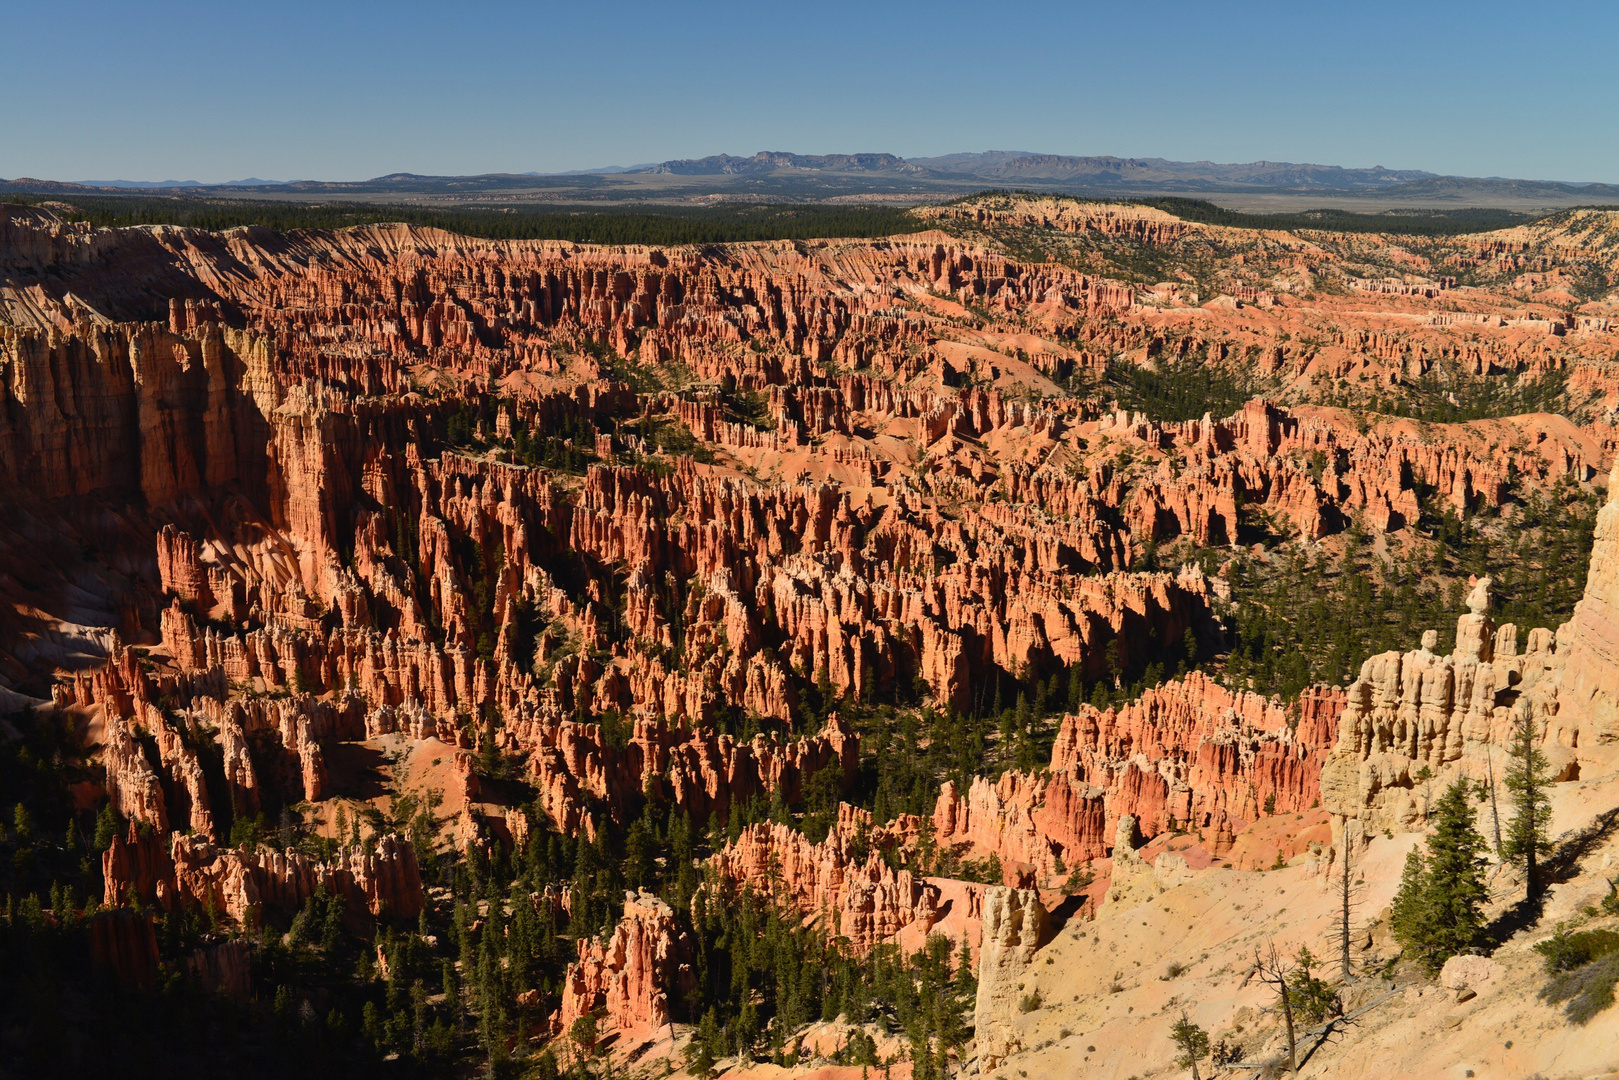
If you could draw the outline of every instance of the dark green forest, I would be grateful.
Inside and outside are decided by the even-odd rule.
[[[253,225],[278,230],[343,228],[358,225],[402,222],[491,239],[536,239],[615,244],[699,244],[822,238],[866,238],[912,233],[935,227],[900,208],[857,205],[787,204],[700,207],[662,204],[645,208],[443,208],[417,203],[310,202],[191,194],[73,194],[11,196],[12,203],[68,205],[75,209],[65,216],[101,227],[167,224],[214,230]],[[1448,236],[1504,228],[1536,219],[1538,215],[1494,209],[1357,211],[1321,209],[1282,214],[1252,214],[1225,209],[1207,200],[1168,197],[1133,199],[1087,199],[1083,201],[1154,206],[1189,221],[1242,228],[1281,230],[1311,229],[1355,233],[1396,233],[1418,236]],[[988,191],[952,201],[961,202],[999,193],[1049,198],[1049,193]]]
[[[1331,208],[1321,208],[1285,213],[1251,213],[1228,209],[1206,199],[1177,196],[1111,198],[1082,195],[1065,195],[1025,189],[992,189],[950,200],[949,205],[972,202],[988,196],[1059,199],[1090,204],[1151,206],[1190,222],[1248,229],[1292,231],[1302,229],[1355,233],[1394,233],[1417,236],[1447,236],[1486,231],[1520,225],[1549,215],[1490,208],[1436,209],[1410,208],[1360,211]]]
[[[58,1076],[58,1070],[105,1067],[136,1074],[226,1068],[243,1076],[340,1075],[354,1071],[433,1077],[471,1069],[492,1076],[599,1076],[604,1048],[587,1017],[539,1055],[528,1041],[560,1001],[562,977],[580,939],[609,933],[619,917],[626,888],[652,890],[668,902],[689,945],[693,982],[671,1006],[676,1018],[697,1025],[688,1060],[701,1073],[720,1057],[739,1055],[786,1064],[798,1059],[791,1033],[805,1023],[844,1016],[902,1036],[919,1077],[938,1077],[967,1040],[974,982],[946,939],[935,938],[913,956],[887,946],[866,957],[855,957],[845,940],[805,926],[755,892],[730,888],[700,863],[754,820],[790,820],[824,832],[841,794],[836,784],[811,784],[803,805],[757,801],[702,823],[648,800],[622,825],[568,838],[551,828],[535,802],[513,808],[531,823],[524,844],[491,833],[461,849],[434,842],[433,807],[405,798],[375,827],[408,835],[417,849],[429,902],[417,919],[403,921],[347,910],[341,898],[319,893],[289,919],[267,912],[260,928],[233,929],[213,910],[99,910],[101,853],[126,826],[102,800],[99,809],[74,804],[71,787],[93,775],[73,733],[48,717],[17,714],[7,719],[25,736],[0,748],[0,774],[17,800],[0,835],[0,965],[0,1061],[9,1075]],[[153,918],[160,965],[155,985],[127,987],[91,959],[96,933]],[[184,972],[188,956],[239,936],[250,948],[253,992],[245,1001],[203,992]],[[289,806],[275,824],[239,822],[232,841],[323,853],[333,842],[313,835]],[[484,782],[522,791],[520,762],[483,752]],[[850,1063],[878,1065],[874,1044],[856,1037],[842,1053]],[[548,898],[571,892],[567,910]]]
[[[1249,213],[1226,209],[1206,200],[1180,197],[1136,199],[1141,204],[1155,207],[1188,221],[1239,228],[1273,230],[1318,230],[1355,233],[1393,233],[1418,236],[1446,236],[1495,230],[1523,224],[1545,215],[1490,208],[1439,209],[1396,209],[1364,212],[1332,208],[1321,208],[1288,213]]]
[[[381,223],[401,223],[442,229],[464,235],[501,240],[549,240],[610,244],[677,245],[830,238],[866,238],[917,232],[930,226],[902,210],[852,205],[774,205],[735,207],[660,207],[656,209],[568,210],[445,209],[409,204],[373,205],[343,202],[316,203],[219,198],[190,195],[74,195],[66,196],[12,196],[10,201],[73,206],[65,216],[103,228],[163,224],[215,230],[254,225],[279,231],[329,229]]]

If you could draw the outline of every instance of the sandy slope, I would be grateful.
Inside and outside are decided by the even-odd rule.
[[[1040,1010],[1017,1017],[1027,1047],[991,1075],[1011,1077],[1136,1077],[1185,1075],[1174,1064],[1168,1028],[1183,1009],[1212,1036],[1242,1043],[1246,1060],[1261,1060],[1281,1047],[1280,1020],[1266,1012],[1275,995],[1249,975],[1254,948],[1273,940],[1284,954],[1306,944],[1319,956],[1333,956],[1331,933],[1336,895],[1309,855],[1280,871],[1207,870],[1151,901],[1127,908],[1103,907],[1097,922],[1071,923],[1035,959],[1026,983],[1045,1000]],[[1349,995],[1351,1005],[1373,1000],[1392,988],[1399,991],[1313,1055],[1300,1074],[1313,1077],[1370,1078],[1407,1077],[1619,1077],[1619,1008],[1611,1008],[1581,1028],[1535,996],[1545,980],[1532,944],[1546,938],[1559,920],[1619,926],[1619,918],[1590,919],[1580,911],[1606,893],[1605,878],[1619,877],[1619,829],[1613,829],[1587,854],[1576,877],[1553,888],[1541,922],[1510,939],[1494,956],[1497,977],[1475,985],[1476,997],[1458,1004],[1456,992],[1399,967],[1390,979],[1366,978]],[[1370,971],[1397,952],[1381,923],[1414,835],[1373,838],[1359,863],[1365,881],[1355,959]],[[1567,834],[1619,804],[1619,774],[1610,769],[1600,778],[1557,786],[1555,831]],[[1518,882],[1509,871],[1491,879],[1497,913],[1520,895]],[[1185,973],[1168,977],[1171,963],[1186,965]]]

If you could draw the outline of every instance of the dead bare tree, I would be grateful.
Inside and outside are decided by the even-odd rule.
[[[1493,756],[1490,751],[1490,746],[1486,744],[1486,756],[1488,789],[1491,805],[1494,836],[1494,845],[1498,863],[1504,861],[1503,850],[1503,845],[1497,798],[1497,791],[1495,779],[1493,773]]]
[[[1353,976],[1353,964],[1351,943],[1356,905],[1359,897],[1359,892],[1354,881],[1354,869],[1353,852],[1356,840],[1351,832],[1352,828],[1359,830],[1362,826],[1354,819],[1346,819],[1343,824],[1340,848],[1340,872],[1338,884],[1339,902],[1333,932],[1338,940],[1342,978],[1346,987],[1350,984]]]
[[[1265,951],[1255,947],[1255,970],[1261,980],[1274,986],[1277,990],[1279,1003],[1285,1022],[1287,1038],[1287,1066],[1290,1072],[1297,1073],[1296,1054],[1296,1035],[1290,988],[1288,980],[1289,970],[1279,956],[1273,940],[1268,942]]]
[[[1338,934],[1340,941],[1340,958],[1342,978],[1347,988],[1352,976],[1351,939],[1351,850],[1352,844],[1348,835],[1347,820],[1344,829],[1344,839],[1341,849],[1340,886],[1340,907],[1338,917]]]

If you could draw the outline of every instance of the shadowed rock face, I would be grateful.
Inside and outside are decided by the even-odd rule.
[[[1589,478],[1606,451],[1592,433],[1556,417],[1425,428],[1255,400],[1230,416],[1164,423],[1060,393],[1056,380],[1099,373],[1117,355],[1238,355],[1269,334],[1256,362],[1283,385],[1458,356],[1480,371],[1550,364],[1552,332],[1504,325],[1490,348],[1443,321],[1399,329],[1334,307],[1340,333],[1301,349],[1293,300],[1255,286],[1212,309],[1052,262],[1027,263],[947,235],[665,250],[483,241],[401,226],[281,235],[258,229],[93,231],[32,210],[0,206],[0,469],[14,481],[1,495],[0,690],[5,702],[48,699],[92,724],[112,805],[133,828],[105,854],[106,902],[209,907],[238,922],[298,909],[321,889],[374,916],[412,917],[423,905],[422,869],[402,836],[337,837],[325,856],[231,845],[235,824],[297,804],[381,798],[345,775],[343,746],[434,746],[466,836],[480,836],[470,806],[504,808],[480,783],[475,756],[512,757],[544,817],[569,836],[627,827],[649,799],[699,821],[754,801],[799,806],[818,777],[854,787],[861,737],[826,698],[987,710],[1003,681],[1077,672],[1082,682],[1141,669],[1184,638],[1214,643],[1213,582],[1198,567],[1132,572],[1156,542],[1232,545],[1256,508],[1309,541],[1332,535],[1354,514],[1380,536],[1413,524],[1423,490],[1455,507],[1499,506],[1513,477],[1530,487]],[[1316,689],[1286,704],[1190,673],[1124,706],[1063,716],[1047,768],[944,784],[930,815],[882,823],[846,804],[821,844],[785,824],[754,824],[710,857],[716,888],[762,887],[862,950],[941,932],[979,942],[981,1009],[1038,946],[1046,912],[1034,884],[1054,899],[1067,871],[1118,852],[1117,836],[1194,831],[1215,858],[1269,808],[1409,824],[1414,770],[1469,766],[1527,708],[1569,754],[1615,730],[1613,507],[1604,510],[1585,601],[1560,633],[1532,632],[1526,651],[1482,612],[1465,617],[1452,658],[1422,650],[1373,658],[1348,690]],[[597,1012],[627,1040],[649,1038],[680,1009],[685,945],[662,902],[634,895],[606,943],[581,943],[555,1023]],[[1180,241],[1189,227],[1160,213],[1099,211],[1048,227],[1157,246]],[[918,858],[922,849],[1001,862],[1004,885],[929,877]],[[142,976],[143,932],[122,922],[100,931],[110,964]],[[1374,289],[1353,302],[1420,305],[1434,296]],[[229,957],[197,960],[223,986],[238,985]]]

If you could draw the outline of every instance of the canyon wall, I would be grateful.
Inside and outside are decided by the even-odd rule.
[[[1561,730],[1573,729],[1574,738],[1603,743],[1619,742],[1619,499],[1619,485],[1609,476],[1609,500],[1599,513],[1584,594],[1569,622],[1557,630],[1556,647],[1566,658],[1557,696]]]

